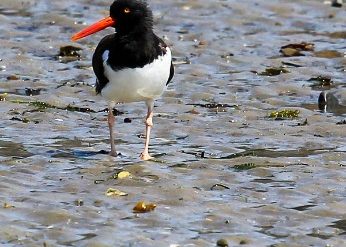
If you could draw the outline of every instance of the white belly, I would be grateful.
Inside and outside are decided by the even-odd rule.
[[[155,99],[161,96],[165,89],[168,78],[169,78],[171,62],[171,50],[167,47],[167,51],[164,56],[160,56],[151,63],[141,68],[136,68],[122,69],[114,72],[111,67],[107,63],[108,51],[105,52],[104,57],[104,72],[109,81],[100,93],[108,102],[123,103],[141,101],[145,101],[151,99]]]

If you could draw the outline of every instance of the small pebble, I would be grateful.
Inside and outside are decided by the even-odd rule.
[[[74,201],[74,204],[77,206],[83,206],[84,203],[82,199],[78,199]]]
[[[248,243],[248,241],[246,240],[241,240],[239,244],[242,245],[244,245]]]
[[[129,118],[125,118],[124,121],[124,123],[131,123],[133,121]]]
[[[217,242],[217,246],[224,247],[228,247],[229,246],[227,240],[225,239],[219,239]]]
[[[7,77],[7,80],[19,80],[20,78],[18,76],[14,75],[11,75]]]

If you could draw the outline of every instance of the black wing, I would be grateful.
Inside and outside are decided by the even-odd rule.
[[[171,61],[170,74],[166,84],[167,85],[170,83],[174,75],[175,70],[172,62]]]
[[[101,91],[106,85],[109,81],[107,77],[104,74],[103,57],[102,57],[105,51],[110,49],[112,43],[113,43],[115,34],[113,34],[105,37],[101,40],[96,49],[93,55],[92,62],[93,69],[96,76],[97,77],[96,82],[96,90],[97,94],[101,93]]]
[[[167,46],[163,40],[155,35],[156,38],[158,42],[158,46],[161,50],[161,55],[163,55],[167,52],[166,51]],[[173,64],[171,60],[170,73],[169,77],[166,83],[167,86],[171,81],[174,75],[175,70]]]

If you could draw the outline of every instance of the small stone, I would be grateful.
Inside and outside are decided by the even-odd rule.
[[[296,56],[304,56],[299,50],[292,48],[288,48],[290,47],[282,49],[279,51],[284,54],[283,55],[287,57]]]
[[[5,209],[14,208],[14,206],[10,204],[5,202],[3,205],[4,210]]]
[[[2,93],[4,94],[0,94],[0,101],[5,101],[6,100],[6,96],[9,94],[6,93]]]
[[[244,245],[248,243],[248,241],[246,240],[241,240],[239,244],[242,245]]]
[[[338,125],[345,125],[346,124],[346,120],[343,120],[336,123]]]
[[[7,77],[7,80],[19,80],[20,78],[18,76],[14,75],[11,75]]]
[[[121,191],[117,189],[111,188],[110,188],[106,191],[105,195],[106,193],[106,196],[112,197],[121,196],[127,196],[128,194],[128,193]]]
[[[200,114],[200,112],[198,112],[194,107],[192,110],[185,112],[188,113],[196,115]]]
[[[84,203],[82,199],[78,199],[74,201],[74,204],[77,206],[83,206]]]
[[[127,171],[122,171],[118,173],[113,177],[117,179],[122,179],[127,178],[131,176],[131,173]]]
[[[124,121],[124,123],[131,123],[133,121],[129,118],[125,118]]]
[[[95,207],[99,207],[103,205],[101,204],[104,203],[100,200],[95,200],[93,204]]]
[[[217,242],[217,246],[224,247],[228,247],[229,246],[227,240],[225,239],[219,239]]]
[[[235,55],[233,53],[229,53],[227,54],[221,55],[221,58],[228,59],[233,56]]]

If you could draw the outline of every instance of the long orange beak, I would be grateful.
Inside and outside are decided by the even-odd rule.
[[[76,41],[80,39],[85,37],[102,30],[108,27],[113,26],[116,24],[116,20],[111,17],[107,17],[95,23],[88,27],[73,35],[71,39],[72,41]]]

